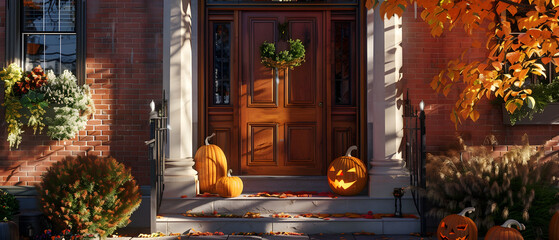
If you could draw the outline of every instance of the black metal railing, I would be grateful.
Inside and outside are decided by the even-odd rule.
[[[419,109],[411,105],[409,98],[409,93],[407,93],[404,102],[404,139],[405,143],[404,156],[408,170],[410,171],[410,176],[411,194],[417,211],[420,217],[421,229],[421,235],[425,237],[426,231],[426,220],[425,197],[421,193],[426,187],[426,171],[425,167],[426,163],[426,137],[424,103],[422,100],[419,104]]]
[[[156,232],[156,217],[159,211],[164,189],[164,177],[166,153],[168,112],[167,106],[167,102],[165,98],[165,92],[163,92],[163,96],[160,103],[156,104],[152,101],[151,105],[150,120],[150,137],[151,139],[145,142],[149,149],[150,176],[151,181],[150,204],[150,225],[152,232]]]

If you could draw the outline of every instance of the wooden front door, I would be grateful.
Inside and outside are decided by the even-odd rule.
[[[215,6],[207,12],[205,49],[202,67],[205,71],[200,95],[204,103],[199,108],[204,111],[199,143],[203,142],[204,137],[216,132],[216,137],[209,141],[223,149],[228,160],[228,166],[238,175],[325,175],[328,164],[335,158],[343,155],[350,145],[358,145],[361,157],[365,155],[365,144],[362,124],[365,116],[362,104],[364,100],[364,82],[359,73],[358,34],[358,8],[345,8],[334,5],[328,8],[309,7],[308,9],[282,7],[268,8],[235,8]],[[306,50],[306,61],[300,66],[290,69],[277,71],[267,68],[261,63],[260,46],[264,41],[276,43],[276,51],[287,49],[289,38],[302,40]],[[280,23],[287,34],[281,36],[278,27]]]
[[[323,106],[324,102],[323,87],[325,85],[324,62],[322,12],[243,12],[241,17],[240,54],[240,136],[241,140],[240,157],[242,174],[255,175],[320,175],[324,164],[324,125],[325,121]],[[277,70],[266,68],[261,62],[260,47],[263,42],[276,42],[276,51],[288,49],[288,44],[285,39],[301,39],[306,49],[306,61],[300,66],[293,69]],[[278,25],[287,23],[287,37],[281,37],[278,29]]]

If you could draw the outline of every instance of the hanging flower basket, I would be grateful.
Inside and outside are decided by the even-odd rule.
[[[261,60],[262,64],[266,67],[273,69],[286,69],[288,68],[293,69],[293,68],[301,65],[305,60],[305,49],[300,39],[293,40],[291,38],[288,42],[290,46],[289,50],[280,51],[279,53],[276,53],[276,49],[275,44],[271,43],[265,42],[260,46]]]
[[[73,138],[80,130],[84,129],[87,121],[95,111],[95,109],[88,85],[78,86],[76,77],[70,71],[64,71],[61,75],[57,76],[51,71],[44,72],[40,66],[35,67],[32,71],[25,72],[15,64],[11,64],[0,72],[0,78],[4,83],[4,101],[2,105],[5,109],[5,120],[7,125],[8,135],[7,140],[11,147],[17,148],[22,139],[23,125],[33,128],[34,135],[38,130],[40,134],[43,129],[47,129],[47,135],[54,140],[65,140]]]

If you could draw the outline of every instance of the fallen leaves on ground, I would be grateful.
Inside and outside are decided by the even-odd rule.
[[[393,214],[375,214],[374,215],[372,211],[370,211],[366,214],[352,213],[351,212],[345,213],[335,213],[331,214],[315,213],[310,213],[300,214],[294,217],[316,218],[318,218],[326,220],[330,220],[330,218],[357,218],[374,219],[378,219],[390,217],[395,217],[395,215]],[[419,218],[418,216],[411,214],[405,214],[404,213],[403,218]]]
[[[162,237],[166,236],[166,235],[160,232],[154,232],[156,233],[146,234],[140,234],[139,233],[138,238],[147,238]]]
[[[292,218],[294,217],[289,214],[286,214],[282,212],[283,213],[277,213],[272,215],[273,218]]]
[[[219,196],[218,194],[214,194],[206,192],[205,193],[196,195],[198,197],[219,197]]]
[[[261,217],[260,213],[258,213],[248,212],[242,215],[232,214],[221,214],[216,211],[210,214],[209,213],[199,212],[193,212],[190,210],[185,213],[181,214],[182,215],[186,217],[190,217],[209,218],[261,218]]]
[[[219,231],[213,232],[202,232],[192,229],[190,229],[188,234],[186,235],[193,236],[219,236],[226,235],[222,232],[217,232]]]
[[[246,218],[261,218],[261,217],[260,213],[246,212],[248,213],[246,213],[241,217]]]
[[[288,191],[284,192],[260,192],[255,194],[245,195],[245,197],[275,197],[279,198],[298,197],[323,197],[338,198],[336,197],[338,196],[331,192],[327,192],[305,191],[297,191],[295,192],[291,191]]]
[[[275,232],[271,231],[271,232],[264,233],[250,232],[236,232],[230,235],[234,235],[251,236],[255,236],[272,235],[281,235],[296,236],[300,236],[305,235],[304,233],[288,232]]]
[[[393,218],[396,216],[393,214],[386,214],[378,213],[374,214],[371,210],[368,213],[364,214],[348,212],[346,213],[306,213],[294,215],[289,214],[283,212],[270,215],[270,217],[275,218],[317,218],[325,220],[330,220],[333,218],[355,218],[374,219],[389,218]],[[213,218],[261,218],[263,217],[260,213],[248,212],[242,215],[232,214],[222,214],[215,211],[212,213],[197,212],[193,212],[190,210],[185,213],[181,215],[188,217]],[[413,218],[418,219],[419,217],[415,215],[411,214],[404,214],[401,218]]]

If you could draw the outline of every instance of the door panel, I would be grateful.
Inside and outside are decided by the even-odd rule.
[[[323,46],[318,45],[316,41],[317,37],[309,35],[317,32],[316,27],[316,19],[312,18],[288,18],[289,26],[292,39],[299,39],[303,42],[304,46],[313,46],[312,48],[308,47],[305,48],[306,54],[305,63],[300,66],[288,71],[288,75],[287,94],[285,98],[287,99],[287,106],[303,106],[314,107],[317,99],[315,91],[307,91],[310,89],[316,89],[317,79],[317,59],[321,59],[321,56],[317,56],[317,49],[319,49]],[[318,53],[322,54],[322,50]]]
[[[321,36],[322,22],[322,14],[317,12],[243,12],[241,16],[241,32],[240,36],[242,68],[240,78],[240,96],[241,170],[242,174],[255,175],[321,175],[323,166],[323,151],[324,113],[322,108],[324,77],[322,73],[322,51],[316,50],[322,48]],[[302,40],[306,50],[306,62],[292,70],[288,69],[276,71],[264,67],[261,63],[259,47],[264,41],[275,42],[277,51],[286,50],[288,43],[278,40],[277,25],[288,22],[290,38]]]
[[[316,145],[316,137],[315,139],[316,125],[314,124],[286,124],[286,129],[287,142],[288,144],[286,153],[288,157],[287,165],[295,166],[299,165],[303,165],[312,166],[315,164],[314,160],[316,159],[315,155],[315,151],[308,151],[312,149],[315,149]],[[300,146],[305,146],[309,148],[303,148]]]
[[[247,75],[243,75],[243,77],[247,77],[247,83],[250,90],[249,95],[250,104],[248,105],[251,107],[277,106],[277,92],[278,90],[273,77],[273,71],[264,67],[261,63],[259,47],[265,40],[269,42],[275,38],[276,34],[274,30],[277,25],[277,19],[268,18],[251,19],[249,28],[252,30],[248,39],[242,39],[242,41],[250,41],[248,45],[251,49],[244,49],[244,51],[249,51],[248,56],[248,64],[244,65],[250,67]]]
[[[249,158],[250,162],[247,164],[250,166],[277,166],[278,164],[277,159],[276,142],[278,138],[277,135],[277,124],[249,124],[249,152],[252,154]]]

